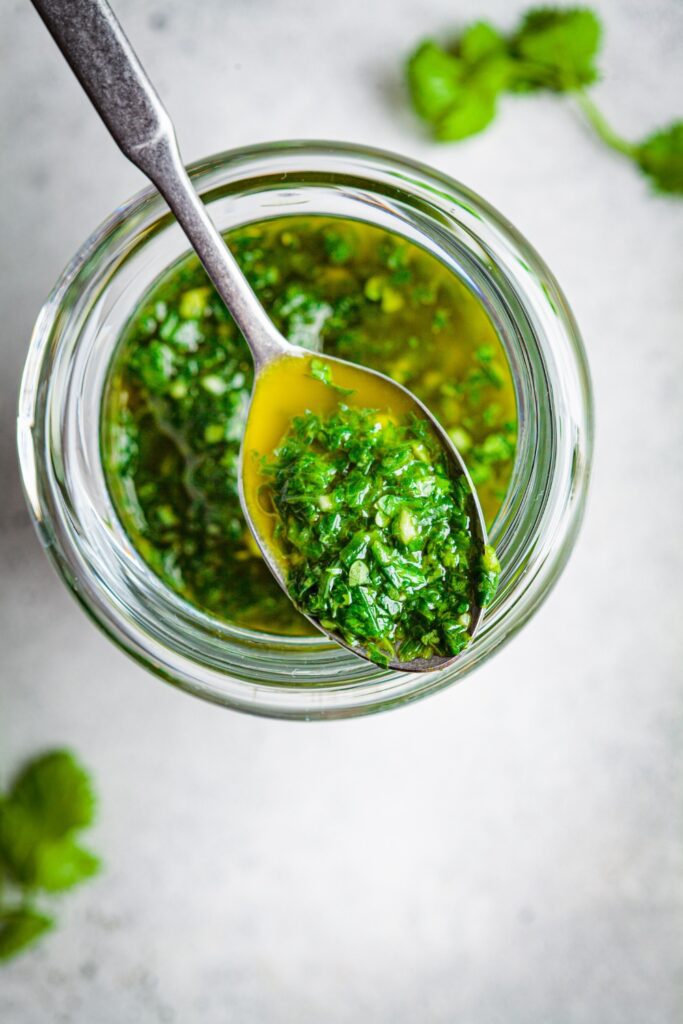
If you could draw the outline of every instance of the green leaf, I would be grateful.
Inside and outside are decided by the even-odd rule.
[[[664,193],[683,194],[683,121],[677,121],[666,128],[656,132],[635,148],[635,157],[640,167],[651,179],[656,189]]]
[[[99,867],[99,860],[92,854],[76,845],[71,838],[51,839],[46,837],[39,821],[22,804],[9,800],[0,805],[0,857],[10,878],[19,886],[29,889],[43,889],[47,891],[60,891],[71,887],[96,873]]]
[[[511,52],[525,63],[520,67],[516,85],[529,89],[544,88],[559,91],[568,91],[594,82],[599,76],[594,62],[601,43],[601,23],[591,10],[584,8],[561,9],[549,7],[533,9],[527,13],[511,42]]]
[[[34,820],[41,835],[46,838],[61,838],[73,829],[86,827],[92,823],[95,810],[95,797],[89,775],[68,750],[58,750],[42,756],[29,763],[15,780],[9,794],[9,799],[12,804],[22,807]]]
[[[31,944],[54,926],[54,922],[51,917],[38,913],[28,908],[21,908],[14,910],[0,912],[0,960],[8,960]]]
[[[489,23],[485,22],[475,22],[467,27],[461,35],[459,45],[459,55],[464,62],[470,65],[490,56],[505,54],[507,50],[507,44],[504,36]]]
[[[487,97],[493,100],[509,86],[511,80],[512,66],[511,60],[505,54],[493,54],[479,61],[469,69],[465,79],[465,85],[468,92],[476,92],[482,97]]]
[[[8,875],[18,886],[33,887],[35,883],[34,853],[44,840],[40,825],[28,810],[20,804],[7,800],[0,804],[0,858]]]
[[[71,837],[73,832],[90,824],[94,818],[95,799],[89,776],[69,752],[62,750],[46,754],[30,762],[14,781],[8,797],[0,805],[0,857],[8,874],[16,884],[30,889],[41,888],[50,891],[58,891],[72,886],[93,874],[99,866],[97,858],[75,845]]]
[[[414,106],[419,114],[434,125],[434,135],[438,140],[449,141],[464,138],[483,130],[495,117],[497,95],[509,85],[512,64],[505,52],[505,40],[487,23],[477,23],[466,30],[460,41],[458,58],[432,42],[423,43],[410,60],[408,67],[408,79]]]
[[[100,859],[89,851],[77,845],[69,839],[40,844],[35,851],[33,859],[34,885],[48,892],[57,892],[69,889],[85,881],[100,870]]]
[[[407,66],[407,80],[413,104],[418,114],[429,121],[436,121],[459,100],[464,69],[463,62],[449,53],[432,41],[424,41],[409,59]]]
[[[488,126],[495,117],[496,111],[496,104],[495,97],[487,93],[471,90],[464,93],[459,103],[451,108],[439,121],[434,130],[436,138],[442,141],[452,141],[462,139],[479,132]]]

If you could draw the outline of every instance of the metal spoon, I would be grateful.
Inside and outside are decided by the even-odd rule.
[[[268,415],[268,409],[258,409],[258,384],[264,372],[284,356],[310,359],[311,352],[288,343],[268,317],[197,194],[181,160],[173,124],[106,0],[32,0],[33,4],[122,152],[153,182],[170,207],[247,342],[253,356],[255,375],[248,420],[254,415]],[[454,473],[466,475],[472,495],[470,517],[480,544],[486,544],[486,528],[479,503],[459,452],[428,409],[404,388],[377,372],[354,367],[357,372],[374,376],[401,395],[401,405],[409,398],[418,415],[428,420],[441,441]],[[288,592],[283,568],[253,522],[243,488],[243,458],[240,464],[240,496],[243,512],[266,562],[281,587]],[[404,671],[431,671],[445,667],[455,660],[460,655],[391,662],[390,667]],[[317,620],[309,617],[311,622],[328,637],[360,657],[369,657],[362,647],[350,647],[338,634],[323,628]],[[482,621],[482,608],[473,607],[469,633],[473,636]],[[331,361],[348,368],[351,364],[324,356]]]

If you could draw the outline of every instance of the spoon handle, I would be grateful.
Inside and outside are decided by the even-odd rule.
[[[172,121],[106,0],[31,0],[34,6],[122,152],[154,183],[172,210],[249,345],[257,368],[288,349],[288,344],[268,317],[213,222],[194,188],[181,159]]]

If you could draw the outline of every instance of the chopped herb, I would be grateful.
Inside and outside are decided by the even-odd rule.
[[[322,360],[316,359],[311,359],[310,364],[310,376],[314,379],[328,386],[343,395],[348,396],[354,393],[353,389],[344,388],[333,382],[331,369],[330,365]]]
[[[199,287],[185,291],[180,297],[178,310],[181,318],[185,320],[190,319],[201,319],[204,315],[211,292],[210,287]]]
[[[602,27],[597,15],[591,9],[578,7],[566,8],[542,7],[527,11],[515,31],[506,36],[487,22],[476,22],[466,27],[452,45],[447,48],[432,40],[423,41],[406,62],[406,76],[411,99],[416,112],[429,124],[435,138],[444,141],[460,140],[482,131],[495,119],[499,99],[507,92],[528,93],[542,91],[573,94],[596,133],[606,145],[632,160],[650,180],[655,189],[664,193],[683,194],[683,121],[678,121],[658,131],[639,143],[633,143],[622,138],[611,128],[585,91],[599,78],[596,60],[601,43]]]
[[[344,236],[337,231],[329,230],[324,233],[324,241],[325,251],[332,264],[337,265],[343,265],[349,262],[354,253],[354,248],[350,239]]]
[[[342,406],[325,418],[310,412],[296,418],[276,453],[264,463],[272,503],[278,514],[276,537],[286,560],[288,589],[298,607],[326,627],[338,632],[349,645],[367,647],[373,660],[384,667],[394,658],[402,661],[459,653],[470,641],[468,630],[474,604],[491,602],[499,570],[493,548],[479,549],[472,527],[472,499],[465,476],[450,476],[443,449],[425,421],[412,416],[404,422],[392,422],[374,410]],[[320,498],[331,493],[334,512]]]

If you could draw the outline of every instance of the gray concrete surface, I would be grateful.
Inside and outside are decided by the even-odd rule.
[[[45,561],[24,510],[15,463],[13,421],[18,380],[32,321],[60,269],[90,230],[142,181],[115,150],[26,0],[10,0],[3,9],[1,74],[2,322],[0,770],[5,777],[22,758],[47,745],[71,744],[95,771],[102,811],[91,842],[107,861],[103,875],[59,903],[60,931],[0,973],[0,1019],[3,1024],[185,1022],[208,1024],[358,1024],[672,1024],[681,1018],[683,879],[681,747],[682,694],[683,202],[653,197],[631,166],[597,146],[571,108],[552,98],[505,102],[496,128],[460,146],[440,147],[427,141],[400,99],[400,56],[422,35],[486,13],[511,24],[518,3],[432,0],[348,0],[344,3],[120,0],[118,10],[176,118],[186,159],[267,138],[328,137],[375,144],[420,158],[467,182],[507,214],[544,254],[568,293],[585,335],[595,382],[598,437],[591,505],[578,548],[560,584],[532,623],[505,652],[459,687],[406,710],[351,723],[302,725],[248,719],[207,705],[166,687],[118,653],[85,619]],[[597,4],[608,27],[598,99],[624,132],[637,136],[683,112],[683,7],[679,0],[606,0]]]

